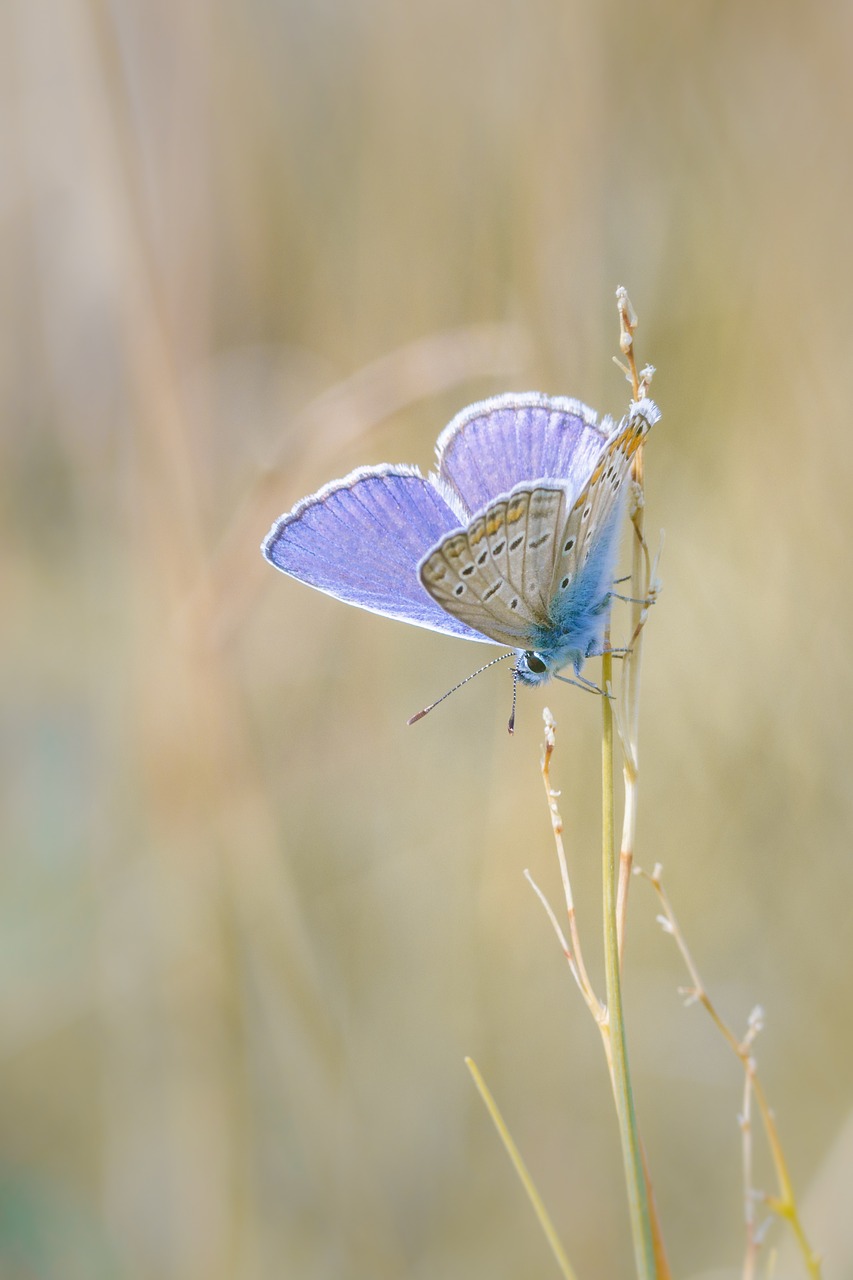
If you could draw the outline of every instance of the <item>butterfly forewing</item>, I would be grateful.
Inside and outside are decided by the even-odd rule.
[[[511,494],[492,503],[482,515],[474,518],[467,529],[445,537],[420,563],[421,583],[434,600],[456,618],[497,642],[523,648],[532,642],[538,628],[548,625],[548,607],[556,557],[558,533],[565,525],[567,498],[562,486],[519,486]]]
[[[560,537],[550,590],[551,599],[556,601],[579,580],[590,557],[599,546],[603,552],[607,532],[612,526],[622,502],[633,458],[653,422],[641,412],[636,412],[631,418],[613,437],[603,452],[588,482],[574,503]]]
[[[416,571],[425,551],[456,525],[456,517],[436,488],[411,467],[384,466],[361,469],[308,497],[276,522],[262,545],[265,557],[280,570],[341,600],[381,614],[478,641],[484,638],[436,605],[423,590]]]

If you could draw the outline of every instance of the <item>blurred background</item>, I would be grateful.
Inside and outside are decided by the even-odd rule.
[[[430,463],[437,432],[468,401],[513,388],[574,395],[618,417],[626,407],[614,293],[624,283],[639,314],[638,358],[658,366],[653,391],[664,413],[646,451],[648,537],[665,529],[664,592],[647,629],[638,861],[658,862],[708,986],[738,1031],[759,1001],[768,1020],[756,1050],[827,1278],[853,1275],[848,1188],[853,1175],[851,931],[851,417],[851,6],[629,3],[270,0],[6,0],[0,11],[0,573],[2,588],[2,856],[0,879],[0,1275],[17,1280],[366,1280],[552,1277],[555,1267],[462,1063],[471,1053],[489,1080],[582,1278],[604,1280],[633,1273],[618,1142],[598,1038],[522,868],[558,903],[559,883],[538,765],[545,702],[559,723],[555,764],[588,963],[599,982],[599,705],[571,687],[522,692],[517,735],[507,738],[510,678],[498,667],[411,729],[405,719],[483,661],[479,648],[347,608],[272,571],[257,549],[272,520],[305,494],[361,463]],[[734,1276],[742,1253],[738,1066],[699,1009],[681,1007],[683,970],[647,885],[633,883],[626,994],[637,1103],[676,1276]],[[783,1251],[775,1275],[803,1274]],[[755,1180],[773,1188],[763,1157]]]

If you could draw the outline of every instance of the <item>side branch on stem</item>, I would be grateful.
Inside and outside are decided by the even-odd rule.
[[[762,1027],[763,1015],[760,1007],[752,1011],[745,1036],[740,1040],[721,1016],[712,1002],[687,945],[662,882],[662,868],[657,864],[650,875],[638,868],[636,873],[642,875],[654,887],[663,911],[658,918],[664,931],[673,937],[690,976],[691,986],[680,989],[688,1003],[699,1003],[706,1010],[728,1046],[741,1062],[745,1073],[744,1102],[740,1121],[742,1137],[742,1159],[744,1174],[744,1213],[746,1233],[746,1250],[742,1274],[744,1280],[751,1280],[755,1274],[762,1233],[756,1226],[754,1208],[756,1200],[762,1200],[771,1213],[787,1222],[791,1228],[811,1280],[821,1280],[821,1259],[810,1245],[802,1225],[794,1191],[773,1112],[767,1100],[752,1051],[754,1041]],[[752,1186],[752,1148],[751,1101],[754,1097],[769,1147],[778,1186],[777,1195],[759,1195]]]

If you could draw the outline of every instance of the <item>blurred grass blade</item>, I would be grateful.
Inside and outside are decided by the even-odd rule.
[[[542,1200],[519,1151],[494,1100],[474,1060],[466,1056],[465,1062],[471,1074],[532,1206],[565,1280],[577,1280],[577,1276],[569,1261]]]

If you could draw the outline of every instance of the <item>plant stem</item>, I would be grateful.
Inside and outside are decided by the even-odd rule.
[[[621,680],[620,728],[623,750],[623,770],[625,795],[617,903],[620,962],[624,954],[627,902],[634,854],[638,797],[638,763],[639,698],[644,626],[652,585],[651,563],[644,535],[643,450],[639,448],[633,460],[632,477],[636,487],[636,500],[631,516],[633,535],[632,543],[631,606],[632,634]],[[627,363],[621,366],[630,381],[634,402],[647,394],[649,381],[654,371],[649,367],[638,373],[634,348],[634,332],[638,322],[626,290],[621,287],[616,291],[620,322],[620,349]]]
[[[603,844],[602,848],[605,964],[607,1020],[603,1028],[620,1133],[638,1280],[655,1280],[658,1273],[642,1155],[635,1114],[628,1062],[621,989],[619,945],[619,932],[617,924],[617,868],[615,838],[614,785],[614,724],[610,698],[605,696],[602,700],[603,714]],[[603,658],[603,687],[609,692],[612,685],[612,657],[606,652]]]

